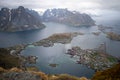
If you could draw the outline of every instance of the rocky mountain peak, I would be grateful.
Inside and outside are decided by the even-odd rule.
[[[30,13],[32,11],[28,9],[23,7],[24,6],[19,6],[19,7],[15,9],[11,9],[11,10],[7,8],[2,8],[0,12],[0,30],[3,31],[21,31],[26,30],[37,29],[45,27],[44,26],[38,18],[37,17],[36,19],[36,14]],[[37,15],[39,18],[40,16]]]
[[[58,8],[60,9],[49,9],[45,11],[42,17],[43,22],[44,21],[51,22],[55,22],[69,25],[74,26],[91,26],[95,25],[95,23],[93,19],[87,14],[82,14],[76,11],[70,11],[67,9],[62,9]]]
[[[25,9],[23,6],[19,6],[18,9],[20,9],[25,10]]]
[[[4,12],[9,11],[9,8],[3,8],[0,10]]]
[[[25,10],[26,9],[22,6],[19,6],[17,9],[18,13],[24,12]]]

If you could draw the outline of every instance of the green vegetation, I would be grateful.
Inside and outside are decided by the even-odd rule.
[[[93,69],[104,70],[102,71],[98,71],[96,72],[91,80],[120,80],[120,63],[118,64],[117,64],[118,62],[116,57],[109,55],[105,53],[95,52],[97,51],[91,50],[83,50],[79,47],[77,46],[72,48],[70,53],[69,54],[74,56],[75,55],[79,56],[81,57],[80,61],[84,61],[80,63],[85,64],[86,64],[90,66]],[[87,78],[83,77],[80,78],[66,74],[58,74],[56,75],[52,74],[48,75],[44,73],[39,71],[35,66],[31,67],[27,67],[27,69],[28,70],[24,71],[20,69],[19,68],[21,60],[20,61],[18,57],[15,57],[10,54],[11,49],[12,50],[16,50],[18,52],[24,49],[25,49],[26,46],[22,45],[17,45],[19,46],[16,46],[8,48],[0,48],[0,80],[8,80],[11,78],[6,79],[5,76],[5,75],[9,75],[10,76],[8,77],[12,77],[10,75],[14,74],[16,74],[16,71],[19,75],[24,76],[20,78],[24,78],[26,76],[22,75],[23,74],[34,75],[32,74],[39,76],[40,79],[45,80],[88,80]],[[62,39],[64,43],[63,37],[65,40],[70,37],[78,35],[76,34],[78,33],[74,34],[69,33],[71,34],[65,34],[59,35],[53,34],[55,35],[48,37],[51,38],[47,41],[49,42],[49,40],[53,41],[57,41],[56,42],[60,40],[61,41]],[[49,64],[49,66],[54,67],[55,67],[59,64]],[[71,52],[73,53],[75,54],[71,54]],[[108,68],[111,67],[113,68]],[[34,79],[37,80],[39,79]],[[118,65],[115,65],[116,64]],[[11,68],[13,69],[10,69]],[[21,73],[22,71],[22,74]]]
[[[92,57],[94,57],[100,54],[96,52],[92,54]]]
[[[72,48],[68,50],[67,54],[72,56],[71,58],[73,58],[73,56],[78,56],[79,58],[80,56],[79,61],[77,58],[76,62],[79,64],[81,64],[86,65],[86,66],[95,70],[101,70],[99,71],[107,69],[113,66],[113,65],[118,63],[118,59],[117,58],[106,53],[99,50],[89,49],[85,49],[87,50],[81,49],[81,48],[77,46],[78,47],[72,47]]]
[[[37,79],[36,78],[35,75],[39,77],[40,79],[45,80],[88,80],[87,78],[83,77],[79,78],[79,77],[72,76],[67,74],[58,74],[56,75],[52,74],[48,75],[40,71],[35,67],[27,67],[27,69],[28,70],[24,71],[16,67],[20,66],[19,65],[20,60],[17,58],[9,54],[9,50],[4,48],[0,48],[0,79],[3,80],[8,80],[12,78],[14,76],[10,76],[17,73],[18,74],[22,77],[19,78],[23,79],[24,77],[27,78],[25,77],[29,78],[29,76],[24,76],[24,74],[31,75],[33,76],[31,77],[35,79],[35,80],[39,80]],[[120,80],[120,63],[116,65],[115,65],[111,68],[101,71],[97,71],[94,75],[91,80]],[[115,57],[109,56],[106,58],[109,59],[111,61],[115,61],[118,59],[113,58]],[[95,56],[99,54],[97,53],[96,53],[92,55],[94,55]],[[50,65],[56,66],[56,64],[52,64]],[[9,78],[6,78],[6,76],[9,76]],[[102,54],[100,54],[103,56],[106,56]],[[79,50],[78,47],[77,49]],[[92,62],[91,64],[93,65]]]
[[[117,58],[110,56],[108,56],[107,59],[111,62],[116,62],[117,60]]]
[[[57,64],[53,63],[55,64],[49,64],[49,66],[53,67],[57,67],[59,65]]]
[[[21,71],[22,73],[23,74],[30,73],[27,75],[33,75],[34,76],[35,75],[39,77],[43,80],[90,80],[84,77],[79,77],[81,78],[73,76],[66,74],[58,74],[56,75],[52,74],[48,75],[40,71],[29,70],[25,71],[25,72],[18,68],[12,68],[8,70],[7,68],[7,70],[1,67],[0,68],[0,79],[5,80],[9,80],[11,76],[9,75],[9,78],[7,78],[4,76],[9,74],[8,73],[11,74],[13,74],[17,72],[17,74],[21,75]],[[120,80],[120,63],[118,64],[113,66],[113,67],[103,71],[97,71],[91,79],[92,80]],[[23,75],[22,74],[21,78],[24,78],[22,76],[26,77]],[[4,75],[2,75],[3,72]]]
[[[93,80],[120,80],[120,63],[116,65],[115,65],[111,68],[103,71],[99,71],[95,73],[92,79]]]
[[[61,74],[59,75],[55,75],[49,76],[49,78],[47,79],[52,80],[89,80],[87,78],[83,77],[80,78],[66,74]]]
[[[45,80],[89,80],[87,78],[83,77],[79,78],[79,77],[72,76],[67,74],[62,74],[54,75],[50,74],[52,75],[48,75],[40,71],[31,71],[33,70],[22,71],[21,69],[17,68],[12,68],[7,70],[1,67],[0,68],[0,73],[1,71],[0,78],[0,79],[4,80],[8,80],[13,79],[13,76],[15,80],[18,78],[20,79],[18,80],[27,80],[25,79],[29,80],[27,79],[34,80],[32,79],[37,80],[42,80],[40,79]],[[16,74],[16,73],[20,76],[15,76]],[[27,74],[27,76],[25,75],[23,74]],[[10,77],[5,77],[8,76]],[[32,77],[29,77],[30,76]]]
[[[106,33],[108,38],[112,40],[120,41],[120,34],[119,34],[112,32],[108,32]]]
[[[83,33],[77,32],[73,32],[71,33],[57,33],[52,35],[47,38],[41,40],[37,42],[32,43],[32,45],[36,46],[40,46],[49,47],[54,45],[54,43],[58,43],[65,44],[70,43],[73,38],[79,35],[83,35]]]
[[[15,67],[19,67],[20,63],[20,62],[19,58],[13,56],[9,54],[9,50],[8,50],[4,48],[0,48],[0,66],[7,69],[10,68]]]

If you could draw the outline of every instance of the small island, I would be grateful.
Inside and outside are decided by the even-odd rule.
[[[113,30],[113,27],[110,26],[98,25],[98,30],[99,30],[104,33],[108,32],[109,31]]]
[[[73,32],[69,33],[57,33],[52,35],[47,38],[46,38],[34,43],[31,44],[35,46],[40,46],[49,47],[54,45],[54,43],[58,43],[65,44],[70,43],[73,38],[79,35],[85,35],[83,33],[77,32]]]
[[[101,32],[92,32],[93,35],[98,36],[99,36]]]
[[[112,40],[120,41],[120,34],[119,34],[112,32],[108,32],[106,33],[107,37],[108,38]]]
[[[49,63],[49,66],[54,68],[58,66],[59,65],[55,63],[51,63],[50,65]]]

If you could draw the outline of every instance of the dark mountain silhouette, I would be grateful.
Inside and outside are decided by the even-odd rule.
[[[37,12],[36,12],[32,10],[27,9],[22,6],[20,6],[16,9],[11,9],[11,10],[7,8],[2,8],[0,12],[0,30],[3,31],[22,31],[26,30],[39,29],[44,27],[44,24],[42,24],[40,18],[37,17],[40,17]]]

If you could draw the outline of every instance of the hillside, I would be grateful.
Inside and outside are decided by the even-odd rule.
[[[36,29],[40,29],[46,26],[43,24],[42,24],[41,20],[36,17],[37,15],[38,17],[37,12],[33,11],[23,7],[24,6],[19,6],[19,7],[15,9],[3,8],[1,9],[0,14],[0,31],[11,31],[9,32],[20,31],[29,30]]]
[[[42,17],[42,20],[46,22],[55,22],[64,24],[72,26],[78,26],[76,27],[81,26],[91,26],[95,25],[95,21],[87,14],[84,13],[84,14],[74,11],[70,11],[67,9],[62,9],[58,8],[60,9],[47,9],[44,13]]]
[[[66,74],[45,74],[45,73],[40,71],[35,67],[27,67],[27,69],[25,70],[19,68],[19,64],[20,66],[19,61],[20,63],[19,58],[17,58],[9,54],[9,49],[1,48],[0,49],[0,64],[1,62],[0,67],[0,80],[14,80],[12,79],[17,80],[89,80],[91,79],[88,79],[84,77],[77,77]],[[114,65],[113,67],[103,71],[98,71],[96,72],[91,80],[115,80],[119,80],[120,78],[120,64],[116,64],[118,65]]]

